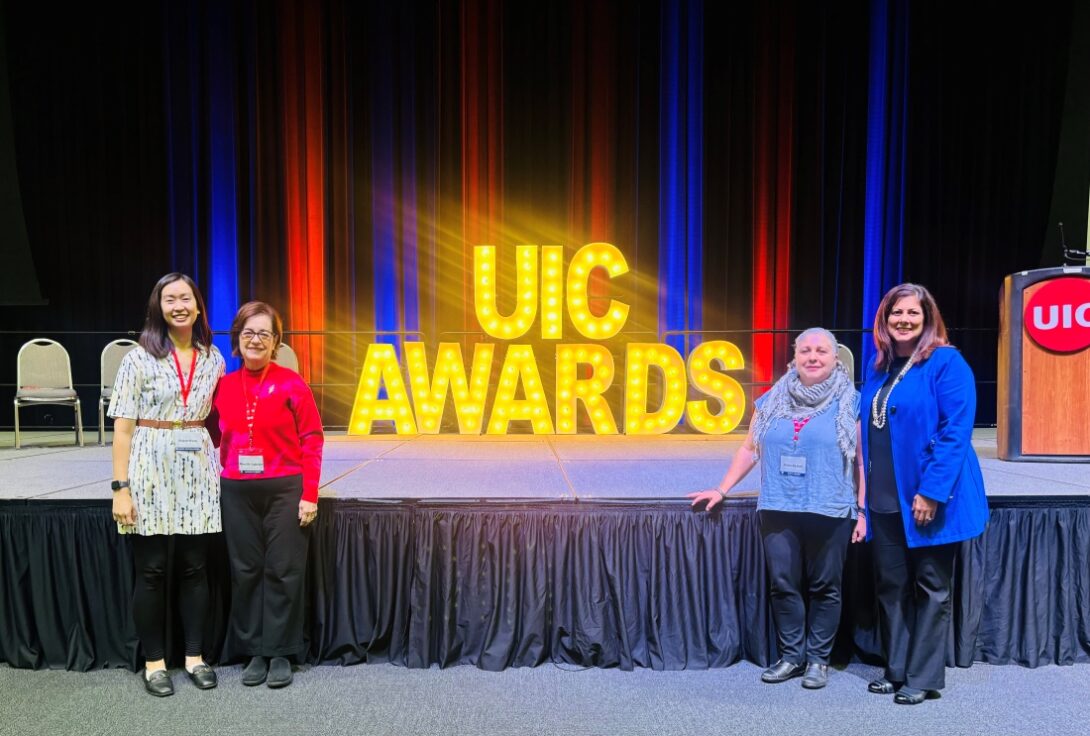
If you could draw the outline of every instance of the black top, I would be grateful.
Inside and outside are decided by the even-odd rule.
[[[886,425],[881,429],[874,427],[872,407],[866,407],[869,454],[869,465],[867,469],[867,497],[869,511],[876,513],[900,513],[901,509],[893,463],[893,451],[889,428],[889,415],[895,408],[888,405]],[[877,393],[877,404],[880,409],[892,389],[893,381],[908,361],[909,357],[897,357],[889,367],[886,381]]]

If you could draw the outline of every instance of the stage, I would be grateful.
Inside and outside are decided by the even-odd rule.
[[[308,563],[308,661],[315,665],[390,662],[416,668],[467,664],[490,670],[554,663],[598,667],[677,669],[724,667],[744,659],[763,666],[776,657],[756,512],[757,474],[747,476],[731,500],[713,514],[693,513],[683,494],[717,484],[742,436],[667,435],[654,438],[513,435],[504,437],[402,436],[348,437],[334,432],[327,438],[318,522],[312,532]],[[109,515],[110,446],[72,447],[70,434],[27,434],[24,449],[0,448],[0,660],[17,667],[87,670],[102,667],[139,668],[140,656],[129,610],[133,580],[129,543],[117,533]],[[996,461],[994,431],[974,434],[993,511],[985,535],[961,546],[946,662],[963,667],[978,661],[1032,666],[1090,661],[1090,482],[1082,465]],[[873,664],[881,662],[868,547],[856,544],[849,553],[844,586],[844,615],[833,659]],[[228,572],[222,563],[209,568],[214,623],[205,642],[208,656],[223,664],[241,660],[226,632]]]
[[[691,434],[672,434],[653,437],[526,435],[484,436],[432,435],[399,436],[390,434],[355,437],[331,432],[326,439],[320,494],[324,498],[368,500],[488,500],[550,501],[608,500],[679,500],[688,492],[710,488],[720,481],[743,435],[719,437]],[[10,434],[0,433],[0,469],[3,475],[0,500],[108,500],[112,468],[109,446],[73,447],[71,433],[25,432],[24,448],[14,451]],[[973,438],[989,497],[1090,497],[1090,476],[1084,464],[999,461],[996,457],[995,429],[977,429]],[[755,469],[733,491],[740,497],[754,496],[758,490],[758,473]]]

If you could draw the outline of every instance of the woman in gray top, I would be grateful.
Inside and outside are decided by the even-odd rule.
[[[840,617],[842,572],[848,543],[861,541],[866,537],[865,497],[859,441],[859,395],[837,357],[837,342],[831,332],[821,328],[810,328],[796,338],[794,361],[784,376],[756,403],[748,434],[717,489],[689,494],[694,507],[704,502],[709,511],[761,460],[761,490],[758,503],[759,519],[770,583],[780,659],[762,673],[762,681],[775,684],[802,675],[804,688],[817,689],[826,686],[829,658]]]

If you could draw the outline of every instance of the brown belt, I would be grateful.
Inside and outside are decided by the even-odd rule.
[[[136,426],[160,429],[171,429],[194,428],[204,427],[205,424],[203,420],[180,420],[168,421],[145,419],[137,419]]]

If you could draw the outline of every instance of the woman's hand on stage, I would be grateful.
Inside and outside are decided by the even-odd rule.
[[[128,489],[123,489],[113,493],[112,513],[113,519],[118,523],[125,526],[130,526],[134,525],[136,520],[135,509],[133,505],[130,493]]]
[[[918,526],[925,526],[932,522],[938,507],[938,502],[916,493],[912,503],[912,514]]]
[[[299,520],[301,528],[308,526],[316,519],[318,508],[317,503],[304,500],[300,500],[299,505]]]
[[[695,492],[687,494],[688,498],[692,499],[691,506],[694,508],[702,503],[706,503],[705,510],[709,511],[719,504],[725,497],[723,493],[717,489],[707,490],[708,491]]]
[[[865,514],[861,512],[858,514],[851,538],[851,543],[857,543],[862,542],[866,539],[867,529],[867,519]]]

